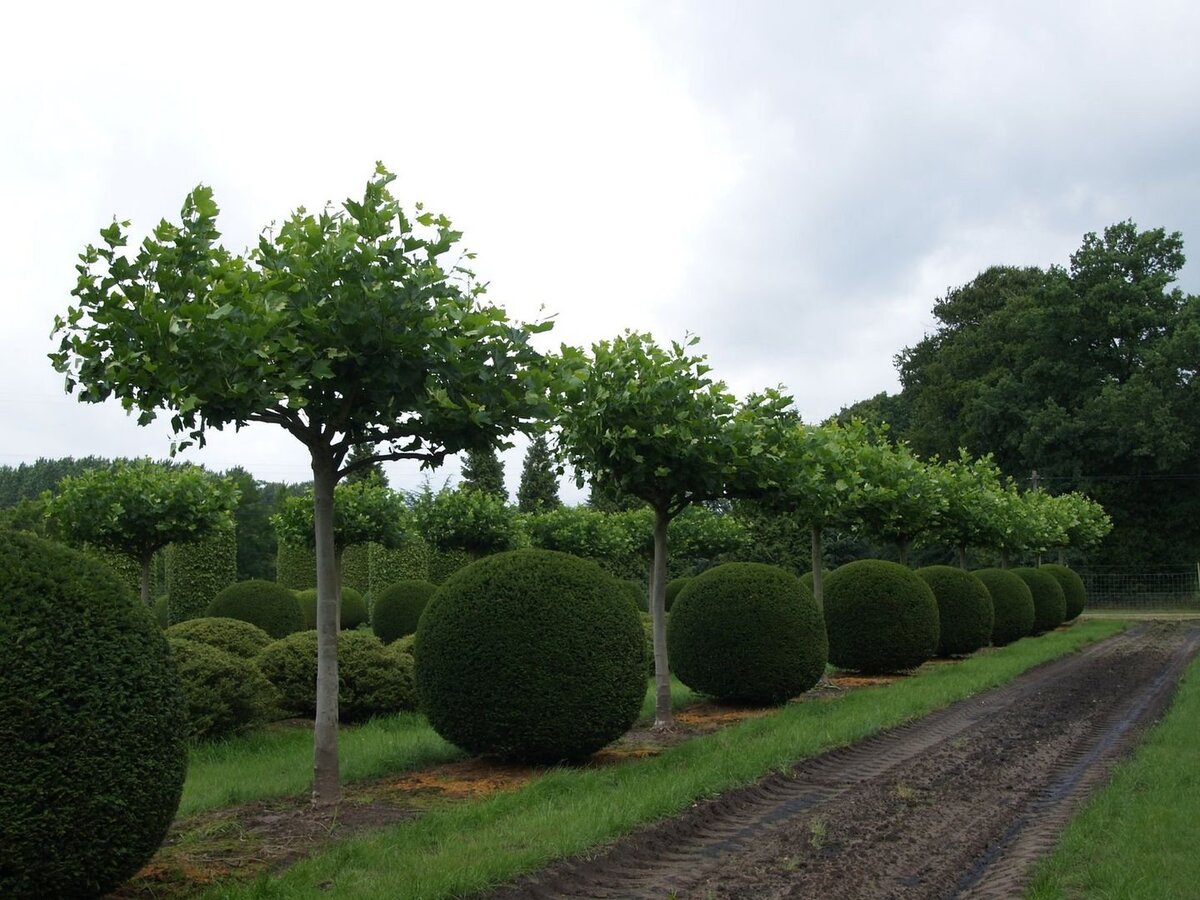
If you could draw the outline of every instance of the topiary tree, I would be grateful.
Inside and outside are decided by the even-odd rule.
[[[342,701],[339,705],[342,723],[363,721],[377,715],[385,715],[417,708],[410,657],[389,653],[377,637],[363,631],[342,631],[338,636]],[[282,708],[298,715],[312,715],[316,706],[317,632],[311,630],[294,633],[265,647],[257,658],[258,667],[278,692]]]
[[[862,481],[855,508],[860,531],[870,538],[895,544],[901,565],[907,565],[909,548],[915,539],[926,533],[936,533],[949,504],[946,480],[940,467],[922,462],[904,443],[892,444],[878,436],[863,445],[858,456]]]
[[[175,637],[168,637],[170,648],[177,665],[188,707],[187,735],[192,742],[219,739],[268,721],[277,708],[277,693],[252,660],[222,650],[212,644]]]
[[[781,703],[811,688],[822,676],[828,657],[828,645],[823,618],[810,591],[795,576],[780,568],[758,563],[730,563],[711,568],[690,581],[674,603],[668,628],[668,640],[677,678],[695,690],[727,701],[769,705]]]
[[[178,806],[187,764],[185,701],[167,643],[148,609],[135,604],[130,593],[109,570],[79,553],[26,533],[0,532],[0,643],[6,654],[0,673],[0,783],[0,896],[15,900],[104,896],[134,874],[158,849]]]
[[[1035,614],[1033,595],[1027,583],[1010,570],[995,568],[976,570],[973,574],[983,582],[992,598],[994,613],[994,622],[991,643],[996,646],[1003,646],[1033,633]]]
[[[620,575],[635,551],[635,540],[625,517],[599,511],[586,506],[560,507],[551,510],[526,516],[523,525],[534,548],[564,552],[596,562],[610,574]]]
[[[612,580],[596,564],[554,551],[521,550],[485,557],[457,573],[437,591],[421,617],[414,647],[417,683],[423,711],[438,734],[470,752],[528,761],[580,760],[624,733],[635,722],[646,690],[642,635],[636,605],[613,590]]]
[[[1066,608],[1065,595],[1057,579],[1051,573],[1038,569],[1024,567],[1011,570],[1028,585],[1032,594],[1035,611],[1032,634],[1041,634],[1058,627],[1065,620]]]
[[[983,582],[972,574],[961,569],[942,565],[919,568],[915,573],[925,581],[932,591],[937,602],[939,617],[939,640],[937,650],[938,656],[955,656],[971,654],[990,643],[995,621],[995,615],[991,596]]]
[[[938,605],[932,591],[922,579],[903,565],[881,560],[859,560],[838,567],[827,579],[824,613],[829,637],[829,661],[836,666],[871,674],[899,671],[914,668],[935,655],[939,639]]]
[[[518,548],[524,541],[519,514],[495,494],[464,487],[457,490],[443,490],[435,493],[427,487],[414,501],[412,509],[416,530],[435,551],[464,553],[472,560],[490,554]]]
[[[95,469],[62,479],[56,495],[49,499],[48,513],[67,542],[101,546],[133,557],[141,567],[141,601],[149,607],[151,600],[151,563],[156,552],[171,543],[196,539],[222,526],[232,527],[232,510],[238,499],[237,487],[230,481],[215,477],[192,465],[167,466],[145,459],[129,461],[119,460],[107,468]]]
[[[741,520],[723,509],[716,510],[700,505],[692,505],[672,520],[668,528],[668,539],[673,559],[686,565],[685,573],[689,575],[715,565],[718,560],[732,556],[738,562],[737,555],[746,550],[750,540],[750,533]]]
[[[1081,614],[1086,604],[1086,589],[1082,578],[1073,570],[1065,566],[1054,564],[1043,564],[1040,569],[1049,573],[1057,580],[1064,594],[1065,604],[1064,621],[1073,621]]]
[[[260,580],[252,580],[233,584],[219,592],[210,605],[206,614],[210,617],[224,617],[238,619],[255,625],[277,639],[304,628],[304,617],[295,594],[277,583]]]
[[[503,505],[508,503],[508,493],[505,486],[503,464],[493,448],[468,450],[462,470],[462,489],[481,492],[495,496]]]
[[[433,582],[414,580],[405,580],[383,589],[375,599],[371,615],[371,624],[374,632],[384,644],[389,644],[402,637],[415,633],[420,616],[437,587]]]
[[[967,570],[966,554],[969,547],[997,547],[1004,540],[1000,531],[1004,521],[998,510],[1005,501],[1000,470],[990,454],[974,460],[965,449],[960,448],[958,458],[948,460],[940,465],[946,505],[932,531],[936,539],[956,548],[960,568]]]
[[[562,502],[558,494],[558,477],[552,454],[546,436],[539,434],[531,440],[524,459],[522,473],[517,495],[519,511],[523,513],[532,514],[562,508]]]
[[[691,582],[693,576],[681,576],[667,582],[665,594],[665,611],[670,612],[681,591]]]
[[[232,527],[222,527],[197,540],[171,544],[164,550],[165,576],[170,621],[174,623],[203,616],[214,598],[219,592],[237,581],[236,572],[237,540]]]
[[[220,617],[208,617],[189,620],[172,625],[166,629],[166,637],[203,643],[245,659],[252,659],[273,639],[266,631],[251,623],[237,619]]]
[[[186,198],[180,223],[161,222],[133,254],[125,253],[127,222],[102,229],[103,247],[88,246],[81,256],[74,306],[54,324],[61,341],[51,360],[85,402],[116,397],[146,425],[160,409],[170,411],[173,431],[187,435],[179,447],[203,441],[206,429],[264,421],[285,429],[306,448],[312,463],[320,635],[319,698],[314,733],[314,803],[335,804],[340,794],[337,760],[337,579],[333,530],[333,491],[338,479],[383,460],[412,459],[436,467],[448,454],[497,444],[518,427],[545,414],[546,381],[542,357],[530,345],[531,334],[551,327],[509,324],[502,310],[481,303],[483,288],[462,265],[442,263],[461,238],[446,217],[420,211],[412,220],[387,191],[393,176],[379,165],[362,198],[312,216],[301,209],[244,255],[234,255],[218,244],[217,209],[211,189],[200,186]],[[349,462],[352,449],[375,446],[377,451]]]

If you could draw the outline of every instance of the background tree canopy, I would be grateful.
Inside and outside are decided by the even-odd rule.
[[[1141,231],[1129,221],[1086,235],[1067,268],[992,266],[966,285],[951,289],[933,306],[938,330],[896,356],[903,391],[897,396],[876,396],[844,410],[838,416],[890,421],[894,438],[907,440],[919,454],[954,458],[960,445],[977,457],[991,452],[1003,471],[1027,485],[1035,469],[1041,484],[1055,494],[1078,489],[1099,501],[1113,518],[1114,528],[1091,563],[1141,567],[1194,562],[1200,542],[1200,520],[1194,514],[1195,495],[1200,489],[1200,413],[1194,379],[1200,347],[1200,299],[1173,286],[1184,260],[1182,236],[1159,229]]]

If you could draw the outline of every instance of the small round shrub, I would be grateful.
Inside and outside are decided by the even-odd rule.
[[[648,612],[649,608],[647,587],[634,579],[614,578],[618,591],[623,595],[629,597],[640,611]]]
[[[1039,568],[1050,573],[1059,583],[1065,598],[1065,616],[1064,621],[1072,621],[1078,617],[1084,609],[1086,604],[1086,590],[1082,578],[1073,570],[1065,566],[1056,564],[1044,564]]]
[[[206,613],[207,617],[224,617],[242,620],[258,626],[274,638],[279,638],[303,628],[304,620],[299,603],[293,592],[277,583],[263,580],[249,580],[236,583],[220,591],[210,604]]]
[[[404,636],[415,633],[421,613],[437,588],[432,582],[421,580],[406,580],[391,585],[379,592],[375,599],[371,615],[372,628],[377,637],[387,645]]]
[[[597,564],[556,551],[517,550],[486,557],[457,572],[435,593],[419,622],[414,649],[417,683],[423,711],[438,734],[470,752],[526,761],[580,760],[624,733],[636,721],[646,689],[644,636],[635,605],[612,590],[612,580]]]
[[[995,615],[991,643],[996,646],[1003,646],[1031,634],[1034,626],[1035,610],[1032,593],[1025,581],[1008,569],[991,568],[976,570],[973,574],[983,582],[992,598]]]
[[[252,659],[273,639],[264,630],[248,622],[236,619],[216,617],[207,617],[178,623],[166,629],[167,637],[204,643],[244,659]]]
[[[178,805],[187,763],[185,700],[168,644],[150,611],[133,600],[117,576],[106,567],[74,551],[26,533],[0,530],[0,647],[5,648],[0,680],[0,894],[4,898],[97,897],[107,894],[136,872],[160,845]]]
[[[166,629],[169,625],[169,595],[162,595],[155,599],[153,607],[155,618],[161,628]]]
[[[343,586],[341,592],[340,629],[353,630],[368,622],[370,618],[367,605],[362,593],[351,587]],[[313,626],[315,628],[315,615]]]
[[[188,705],[188,737],[195,741],[221,738],[269,720],[277,708],[277,696],[275,690],[252,660],[223,650],[211,644],[179,637],[168,637],[169,643],[178,667]]]
[[[811,591],[814,589],[814,573],[810,569],[810,571],[803,573],[800,577],[801,582]]]
[[[779,704],[811,688],[819,679],[827,663],[828,647],[824,623],[812,594],[797,577],[780,568],[760,563],[728,563],[708,570],[692,579],[679,595],[672,608],[668,632],[669,658],[679,680],[695,690],[724,700],[755,704]]]
[[[824,609],[829,641],[829,661],[836,666],[869,674],[891,672],[914,668],[936,654],[939,638],[938,606],[932,591],[922,579],[906,567],[889,561],[869,559],[848,563],[831,572],[824,584]]]
[[[1066,601],[1064,592],[1057,579],[1051,574],[1040,569],[1030,568],[1015,568],[1013,572],[1024,580],[1029,587],[1033,597],[1035,614],[1032,634],[1040,634],[1055,629],[1065,621]]]
[[[387,653],[381,640],[367,632],[355,630],[338,632],[339,720],[344,723],[362,721],[376,715],[383,715],[416,708],[416,698],[412,688],[412,673],[398,664],[396,655]],[[280,705],[289,712],[303,716],[313,716],[316,707],[317,631],[310,630],[295,633],[267,645],[257,657],[258,666],[278,692]]]
[[[315,587],[293,591],[301,611],[305,630],[316,629],[316,621],[317,589]]]
[[[665,608],[667,612],[671,611],[673,604],[682,590],[691,582],[693,576],[681,576],[667,582],[665,589]]]
[[[651,614],[648,612],[639,612],[639,616],[642,624],[644,639],[644,652],[647,663],[646,665],[648,677],[653,677],[656,672],[653,638],[653,623]]]
[[[942,656],[968,655],[990,643],[995,617],[991,596],[983,582],[964,569],[941,565],[935,565],[916,570],[916,574],[924,580],[932,590],[938,605],[939,619],[939,640],[937,652]]]

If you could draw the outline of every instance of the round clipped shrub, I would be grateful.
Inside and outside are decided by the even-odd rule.
[[[188,706],[188,737],[194,741],[221,738],[269,720],[277,706],[277,693],[252,660],[223,650],[213,645],[179,637],[168,637],[170,647],[177,664]]]
[[[665,611],[671,611],[674,603],[680,593],[692,580],[692,576],[680,576],[667,582],[665,589]]]
[[[644,638],[644,651],[648,676],[653,677],[656,671],[654,654],[653,633],[653,623],[651,613],[640,610],[639,614],[642,625]]]
[[[823,673],[829,652],[824,623],[811,592],[792,574],[780,568],[760,563],[728,563],[708,570],[692,579],[679,595],[672,608],[668,630],[668,649],[672,667],[680,680],[695,690],[724,700],[756,704],[779,704],[813,686]]]
[[[179,678],[165,638],[149,610],[136,603],[113,572],[79,553],[26,533],[0,531],[0,647],[5,648],[0,678],[0,894],[4,898],[98,897],[109,893],[137,871],[159,847],[178,805],[187,763],[186,706]]]
[[[962,569],[943,565],[935,565],[916,570],[916,574],[924,580],[932,590],[938,605],[939,619],[939,639],[937,651],[940,656],[966,655],[990,644],[995,618],[991,596],[986,586],[977,577]]]
[[[339,722],[362,721],[376,715],[383,715],[416,708],[416,698],[412,686],[412,673],[397,663],[398,655],[386,653],[383,643],[372,634],[362,631],[340,631],[338,637]],[[281,708],[297,715],[312,716],[316,708],[317,634],[314,629],[289,635],[266,646],[257,657],[258,667],[278,692]]]
[[[293,591],[300,608],[304,624],[304,629],[316,629],[316,621],[317,588],[312,588]]]
[[[1040,569],[1030,568],[1016,568],[1011,571],[1027,583],[1032,593],[1035,613],[1032,634],[1041,634],[1056,628],[1064,622],[1066,613],[1066,601],[1064,592],[1057,579],[1051,574]]]
[[[359,591],[351,587],[343,586],[341,591],[340,628],[348,630],[354,629],[368,622],[370,618],[366,601]],[[313,626],[315,628],[315,614]]]
[[[922,579],[906,567],[889,561],[869,559],[845,564],[830,573],[824,584],[824,609],[829,641],[829,662],[838,667],[874,674],[911,669],[935,655],[939,638],[938,606],[932,591]]]
[[[203,643],[244,659],[252,659],[273,639],[268,633],[251,623],[236,619],[219,617],[206,617],[177,623],[166,629],[166,637]]]
[[[814,585],[814,574],[812,570],[803,573],[800,577],[801,582],[812,592]]]
[[[644,612],[649,612],[648,589],[635,579],[614,578],[617,590],[624,596],[629,597],[638,609]]]
[[[992,598],[994,613],[994,622],[991,641],[994,646],[1003,646],[1031,634],[1034,626],[1035,610],[1032,593],[1026,582],[1010,570],[997,568],[988,568],[973,572],[984,584]]]
[[[421,613],[437,588],[432,582],[421,580],[406,580],[391,585],[381,591],[375,598],[371,616],[371,625],[377,637],[387,645],[404,636],[415,633]]]
[[[1043,564],[1040,569],[1049,573],[1057,580],[1064,594],[1065,602],[1065,616],[1064,621],[1074,621],[1082,612],[1086,603],[1086,590],[1082,578],[1073,570],[1065,566],[1056,564]]]
[[[435,593],[419,622],[414,649],[417,683],[423,709],[435,730],[449,741],[473,753],[527,761],[580,760],[624,733],[636,721],[646,689],[644,637],[635,603],[613,591],[611,578],[592,562],[551,550],[516,550],[485,557],[456,573]]]
[[[161,595],[155,601],[153,607],[154,616],[160,627],[164,629],[170,624],[169,615],[169,595]]]
[[[233,584],[220,591],[210,604],[206,613],[207,617],[224,617],[242,620],[258,626],[274,638],[280,638],[304,628],[303,614],[294,592],[277,583],[263,580],[249,580]]]

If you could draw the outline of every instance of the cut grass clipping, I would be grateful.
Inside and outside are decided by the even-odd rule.
[[[1069,897],[1118,898],[1195,896],[1200,884],[1200,855],[1195,851],[1200,838],[1200,745],[1195,738],[1200,731],[1200,659],[1193,662],[1181,683],[1172,706],[1162,723],[1150,732],[1132,759],[1118,768],[1110,784],[1089,801],[1065,831],[1054,854],[1038,866],[1028,897],[1040,900]]]
[[[1123,629],[1123,622],[1083,622],[1070,629],[1030,639],[886,686],[858,690],[831,700],[816,699],[790,705],[774,715],[748,720],[719,732],[690,740],[651,758],[598,769],[555,768],[518,790],[430,811],[416,820],[348,839],[274,876],[264,875],[254,883],[213,888],[205,897],[271,897],[438,898],[464,894],[496,885],[562,857],[580,853],[626,834],[640,825],[678,813],[699,798],[712,796],[828,749],[841,746],[1010,680],[1022,671]]]

